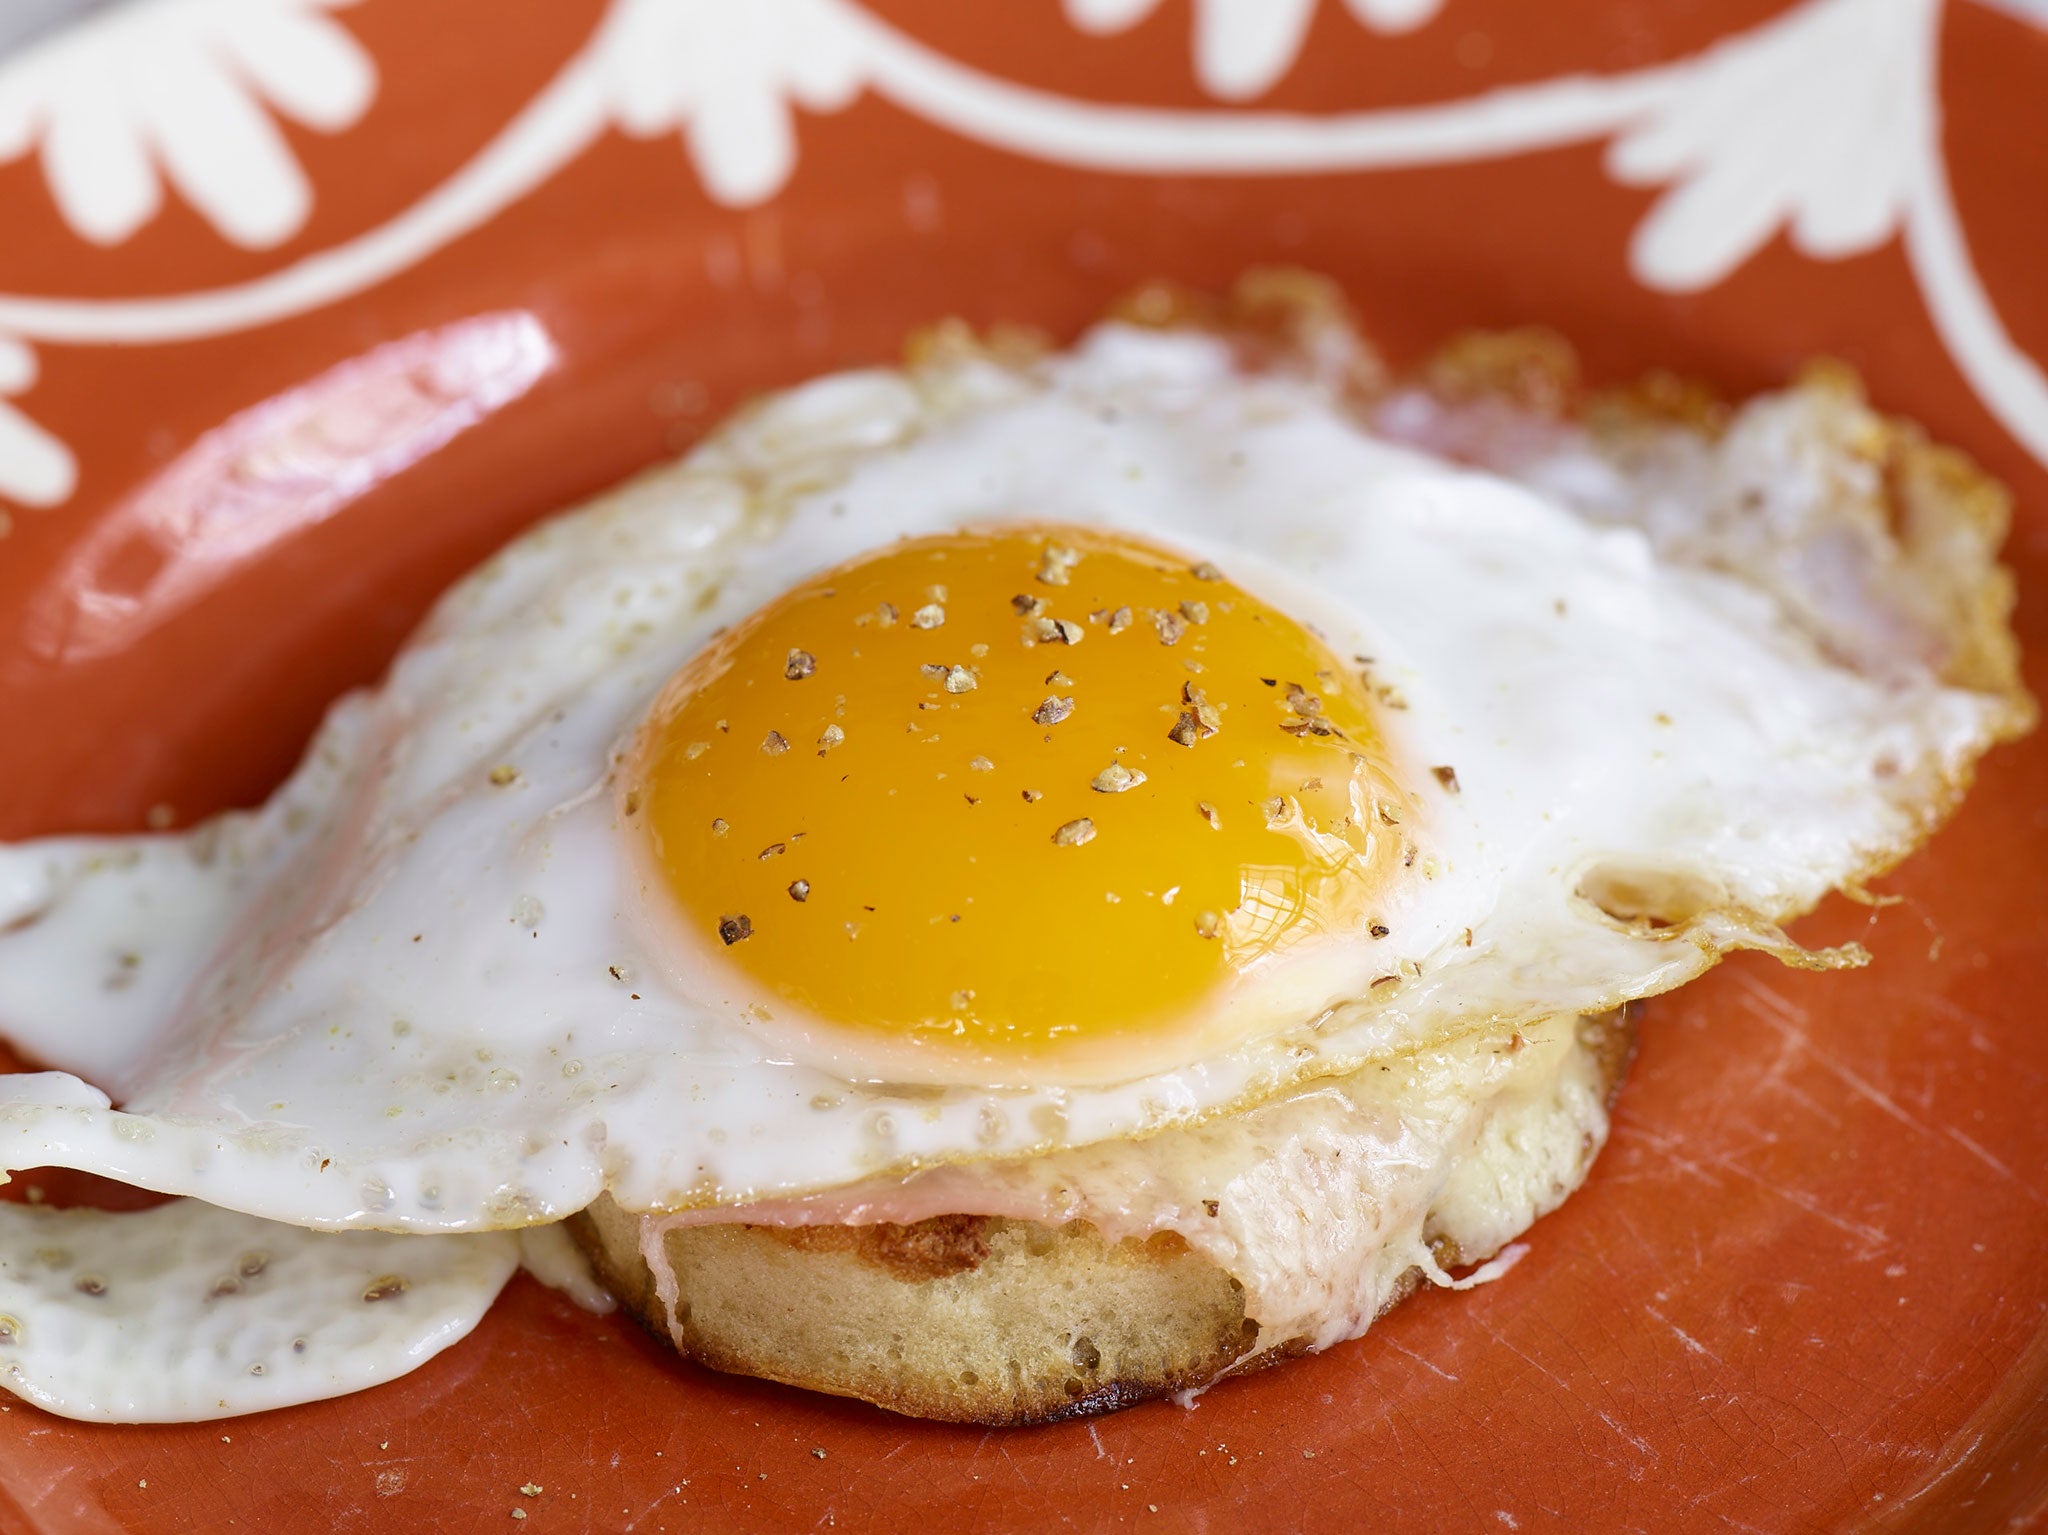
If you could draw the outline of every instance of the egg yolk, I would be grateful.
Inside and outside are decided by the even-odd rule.
[[[1404,855],[1404,803],[1386,767],[1366,681],[1313,632],[1202,562],[1117,534],[1038,524],[915,538],[847,563],[791,590],[724,635],[675,675],[647,717],[619,785],[620,808],[679,927],[768,1018],[797,1015],[847,1038],[987,1061],[1036,1062],[1189,1031],[1191,1019],[1220,1013],[1234,983],[1311,937],[1368,933],[1375,899]]]

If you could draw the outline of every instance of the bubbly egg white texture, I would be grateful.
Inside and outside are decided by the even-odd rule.
[[[87,1209],[53,1210],[0,1202],[0,1385],[63,1416],[105,1422],[181,1422],[236,1415],[354,1392],[407,1373],[471,1330],[520,1261],[520,1239],[509,1232],[429,1239],[372,1232],[322,1234],[189,1201],[176,1201],[147,1210],[120,1214]]]
[[[608,1188],[630,1210],[784,1197],[898,1169],[1120,1138],[1259,1100],[1289,1083],[1479,1029],[1590,1011],[1683,983],[1731,946],[1780,943],[1770,926],[1913,846],[1941,794],[1994,733],[1996,704],[1909,667],[1878,682],[1833,663],[1759,590],[1728,574],[1660,562],[1638,530],[1589,525],[1554,498],[1375,439],[1309,379],[1245,375],[1218,341],[1105,327],[1069,355],[1015,370],[984,361],[830,377],[757,407],[687,460],[524,536],[448,594],[378,688],[337,703],[296,776],[264,807],[173,836],[46,840],[0,849],[0,1031],[50,1072],[0,1081],[0,1167],[64,1165],[303,1227],[456,1233],[558,1221]],[[1023,518],[1123,529],[1202,558],[1324,631],[1339,654],[1371,656],[1386,746],[1415,805],[1424,857],[1394,891],[1390,937],[1360,944],[1339,1004],[1274,1015],[1237,1047],[1119,1083],[895,1086],[794,1056],[650,943],[608,774],[662,683],[712,636],[802,578],[903,535]],[[1661,928],[1616,921],[1645,890],[1676,920]]]

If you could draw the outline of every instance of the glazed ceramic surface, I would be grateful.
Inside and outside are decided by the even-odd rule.
[[[944,315],[1032,324],[1062,338],[1143,278],[1220,287],[1250,263],[1293,262],[1337,276],[1397,361],[1465,327],[1545,322],[1575,342],[1595,382],[1667,367],[1736,394],[1778,382],[1816,353],[1858,366],[1877,401],[1969,451],[2012,486],[2029,682],[2048,689],[2048,10],[1966,0],[1034,0],[971,8],[932,0],[142,0],[0,62],[0,837],[180,824],[265,795],[337,692],[374,678],[436,591],[521,526],[687,444],[749,392],[893,354],[908,328]],[[1799,936],[1867,942],[1878,962],[1856,975],[1799,975],[1752,954],[1645,1010],[1642,1049],[1596,1171],[1503,1282],[1407,1304],[1361,1341],[1174,1405],[1036,1430],[983,1434],[702,1372],[521,1278],[472,1337],[392,1387],[252,1419],[146,1430],[77,1426],[13,1404],[0,1419],[0,1529],[45,1532],[484,1528],[583,1530],[998,1525],[1194,1529],[1996,1530],[2028,1525],[2048,1497],[2048,735],[1994,754],[1959,818],[1887,883],[1896,905],[1824,908]],[[9,1193],[117,1201],[122,1191],[31,1173]]]

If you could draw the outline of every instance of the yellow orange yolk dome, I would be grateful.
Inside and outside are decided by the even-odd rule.
[[[1214,1046],[1245,1025],[1226,1016],[1236,983],[1311,938],[1368,932],[1374,903],[1403,856],[1403,804],[1384,765],[1363,680],[1316,635],[1207,564],[1128,538],[1062,527],[1025,526],[920,537],[853,561],[798,586],[719,639],[673,678],[647,718],[619,790],[626,824],[684,945],[761,1018],[834,1035],[834,1048],[895,1072],[908,1045],[932,1059],[1025,1065]]]

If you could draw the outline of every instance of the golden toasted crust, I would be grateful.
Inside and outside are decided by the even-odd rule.
[[[906,1415],[1003,1426],[1059,1420],[1203,1386],[1239,1368],[1259,1368],[1307,1350],[1304,1338],[1259,1350],[1259,1327],[1246,1317],[1242,1285],[1172,1232],[1113,1243],[1082,1221],[1056,1227],[1020,1220],[951,1214],[909,1225],[783,1227],[709,1223],[666,1230],[662,1250],[676,1282],[674,1328],[642,1251],[643,1219],[604,1198],[569,1224],[601,1279],[652,1334],[708,1367],[862,1399]],[[1575,1044],[1610,1097],[1622,1078],[1634,1039],[1633,1024],[1617,1012],[1581,1026]],[[1431,1230],[1432,1252],[1444,1267],[1486,1259]],[[1413,1292],[1423,1276],[1414,1268],[1401,1276],[1389,1306]],[[1598,1148],[1588,1138],[1569,1184],[1575,1187]]]
[[[640,1250],[641,1219],[603,1200],[571,1225],[603,1279],[653,1334],[705,1366],[867,1400],[905,1415],[998,1425],[1042,1422],[1097,1411],[1212,1381],[1252,1347],[1258,1329],[1244,1319],[1241,1287],[1174,1236],[1111,1244],[1085,1224],[1052,1228],[1023,1221],[949,1215],[907,1226],[781,1228],[718,1223],[667,1232],[664,1250],[679,1290],[673,1333]]]

